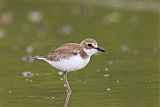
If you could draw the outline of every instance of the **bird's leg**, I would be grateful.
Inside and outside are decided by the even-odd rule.
[[[71,96],[71,92],[68,92],[64,103],[64,107],[68,107],[69,100]]]
[[[67,88],[67,92],[71,93],[72,91],[70,87],[69,83],[67,79],[67,72],[66,70],[63,74],[64,81]]]

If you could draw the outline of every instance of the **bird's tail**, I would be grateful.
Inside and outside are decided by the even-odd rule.
[[[33,56],[34,59],[38,59],[43,60],[46,59],[40,56]]]
[[[33,56],[34,59],[38,59],[40,57],[38,56]]]

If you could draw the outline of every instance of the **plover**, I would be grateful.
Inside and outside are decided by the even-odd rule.
[[[99,48],[97,43],[96,40],[95,40],[91,38],[86,38],[88,39],[84,39],[80,44],[78,43],[68,43],[64,44],[53,51],[45,55],[41,56],[35,56],[36,59],[39,59],[44,61],[48,63],[52,66],[62,71],[63,71],[63,78],[65,82],[66,87],[68,92],[72,92],[69,84],[67,78],[67,73],[73,71],[79,70],[83,68],[89,63],[91,56],[99,51],[104,52],[106,51],[100,48]]]

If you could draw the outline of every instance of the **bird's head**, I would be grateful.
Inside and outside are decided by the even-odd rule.
[[[101,52],[105,52],[106,51],[98,47],[98,45],[96,41],[97,40],[95,40],[91,38],[86,38],[88,39],[84,39],[80,44],[81,46],[88,56],[91,56],[99,51]]]

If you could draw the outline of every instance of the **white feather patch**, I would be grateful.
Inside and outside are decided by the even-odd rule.
[[[91,56],[98,52],[97,49],[85,49],[84,47],[84,50],[88,56]]]
[[[52,66],[60,70],[70,72],[71,71],[75,71],[83,68],[89,63],[90,59],[90,57],[84,58],[86,59],[82,58],[79,54],[75,56],[74,56],[64,59],[60,59],[60,61],[51,61],[44,58],[40,58],[40,57],[36,59],[40,59],[46,61],[48,63]]]

